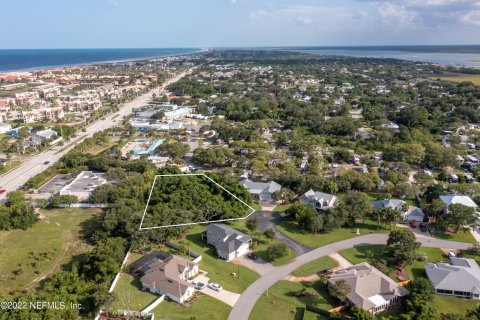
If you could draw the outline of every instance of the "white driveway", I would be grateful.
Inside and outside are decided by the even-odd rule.
[[[263,275],[273,270],[276,267],[271,264],[265,261],[259,257],[257,260],[254,260],[250,259],[246,256],[242,256],[242,257],[236,259],[232,261],[232,263],[239,264],[244,266],[256,272],[261,275]]]
[[[338,266],[333,269],[337,270],[344,269],[349,267],[352,266],[352,263],[346,259],[341,255],[338,253],[332,253],[328,255],[328,256],[336,261],[337,261]]]
[[[218,292],[207,287],[203,288],[205,289],[199,290],[199,291],[203,293],[221,301],[233,307],[236,303],[238,300],[240,296],[240,294],[235,293],[228,291],[224,289],[222,291]],[[210,279],[204,273],[199,274],[194,280],[200,282],[201,282],[207,285],[208,284]]]

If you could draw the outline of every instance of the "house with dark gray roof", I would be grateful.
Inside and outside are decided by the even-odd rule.
[[[218,256],[228,261],[242,256],[248,253],[252,239],[251,237],[245,234],[223,224],[209,224],[205,233],[207,243],[212,245],[215,247]]]
[[[455,257],[451,255],[449,263],[444,262],[432,263],[428,263],[426,267],[426,273],[434,288],[435,292],[439,294],[459,296],[460,297],[475,299],[480,299],[480,268],[476,261],[472,259]]]
[[[328,280],[329,287],[340,280],[345,280],[351,291],[347,294],[347,301],[352,305],[356,306],[374,314],[384,311],[401,302],[405,296],[409,295],[409,291],[375,268],[366,262],[354,265],[345,269],[339,270],[333,273]]]
[[[408,205],[405,201],[397,199],[385,199],[372,202],[372,210],[378,210],[386,208],[391,208],[397,211],[402,213],[403,220],[410,221],[423,222],[425,216],[422,209],[415,206]]]
[[[338,202],[338,198],[334,195],[326,193],[315,191],[311,189],[306,192],[299,197],[299,201],[303,204],[310,204],[314,206],[318,210],[324,211],[332,208],[336,206]]]
[[[244,179],[239,182],[252,196],[256,200],[262,202],[268,202],[274,200],[273,194],[277,191],[281,190],[281,185],[274,181],[266,182],[255,182],[249,179]]]
[[[194,292],[194,288],[191,284],[187,282],[187,279],[193,277],[199,272],[198,263],[176,256],[158,251],[155,251],[139,259],[130,265],[130,273],[140,278],[142,289],[158,294],[167,296],[171,300],[182,303],[190,298]]]

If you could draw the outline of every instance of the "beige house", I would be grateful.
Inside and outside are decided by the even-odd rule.
[[[329,286],[334,284],[340,280],[345,280],[350,287],[350,291],[347,296],[347,299],[350,304],[361,308],[374,314],[379,313],[401,302],[405,296],[409,294],[408,290],[401,286],[377,269],[366,262],[364,262],[335,272],[331,275],[328,281]]]

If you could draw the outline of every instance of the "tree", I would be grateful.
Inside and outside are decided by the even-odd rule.
[[[353,191],[349,191],[345,196],[341,197],[339,203],[338,208],[347,212],[348,216],[348,224],[352,226],[359,220],[363,220],[371,214],[372,210],[371,202],[367,194],[361,192]]]
[[[270,228],[264,231],[264,235],[267,239],[271,240],[274,239],[275,235],[275,233],[273,229]]]
[[[309,230],[315,234],[323,230],[324,228],[324,219],[322,215],[316,214],[318,215],[314,216],[309,227]]]
[[[410,230],[406,229],[391,231],[386,245],[390,248],[390,252],[392,256],[399,265],[407,265],[412,263],[416,261],[417,255],[417,250],[420,246],[420,244],[416,242],[415,234]]]
[[[246,225],[247,229],[249,229],[254,234],[258,227],[258,219],[256,218],[252,218],[247,220],[246,221]]]
[[[356,320],[373,320],[375,319],[372,313],[358,307],[354,306],[351,310],[353,319]]]
[[[343,303],[344,302],[346,301],[347,297],[351,290],[350,286],[348,284],[345,280],[341,279],[332,284],[330,284],[328,288],[330,295],[334,297]]]
[[[312,205],[308,204],[296,204],[292,206],[285,212],[288,214],[297,222],[299,226],[307,230],[309,230],[309,226],[310,226],[313,218],[318,215],[317,211],[315,209]]]
[[[50,199],[49,204],[52,207],[57,208],[61,206],[62,205],[70,205],[78,202],[78,200],[77,196],[73,195],[57,195],[59,196],[55,196]]]
[[[470,207],[460,204],[452,204],[448,206],[448,211],[441,215],[438,221],[439,224],[445,228],[452,228],[456,233],[463,227],[474,227],[476,224],[477,216],[474,208]]]
[[[284,243],[282,242],[278,242],[268,246],[266,250],[266,256],[269,261],[273,261],[277,259],[279,259],[287,255],[289,252],[288,246]]]
[[[155,120],[160,120],[164,118],[165,114],[166,113],[162,110],[156,112],[150,117]]]

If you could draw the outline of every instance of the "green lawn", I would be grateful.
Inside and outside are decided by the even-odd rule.
[[[145,292],[141,290],[141,282],[136,278],[126,273],[121,273],[120,278],[115,287],[113,292],[115,296],[115,299],[110,306],[110,310],[114,311],[118,309],[122,309],[138,311],[143,310],[147,306],[159,297],[149,292]]]
[[[290,208],[291,204],[282,204],[284,205],[279,205],[275,207],[273,211],[276,212],[283,212]]]
[[[261,211],[262,210],[262,206],[259,204],[255,202],[249,205],[257,211]]]
[[[296,314],[298,312],[305,307],[305,304],[314,305],[325,309],[329,309],[333,307],[330,297],[326,291],[319,282],[303,283],[297,283],[282,280],[273,285],[268,291],[268,297],[266,294],[262,295],[255,305],[249,318],[251,320],[262,320],[266,319],[285,320],[292,320],[297,319]],[[318,297],[314,298],[297,298],[294,293],[302,289],[303,287],[317,292]],[[315,317],[310,313],[308,313],[308,319],[326,319],[324,318]]]
[[[333,268],[337,266],[337,262],[333,259],[327,256],[326,256],[319,258],[312,261],[295,270],[292,274],[296,276],[306,276],[314,274],[322,270],[329,268]]]
[[[202,226],[195,226],[189,233],[183,243],[191,250],[202,255],[202,259],[200,263],[200,269],[207,271],[211,282],[215,282],[220,284],[227,290],[238,293],[242,293],[249,285],[259,278],[259,274],[243,266],[226,261],[217,257],[215,248],[202,240],[201,235],[205,228]],[[232,273],[236,273],[238,277],[234,277]]]
[[[8,295],[13,290],[24,290],[35,286],[43,277],[47,277],[53,272],[60,269],[63,264],[69,263],[74,256],[87,252],[92,248],[82,240],[83,235],[91,232],[97,228],[97,223],[94,214],[100,211],[96,209],[65,208],[52,210],[40,210],[45,217],[28,230],[20,230],[0,231],[0,294]]]
[[[434,236],[437,238],[453,241],[469,243],[475,244],[477,242],[476,241],[472,234],[468,231],[462,231],[462,230],[457,233],[446,233],[440,230],[435,230]]]
[[[155,319],[169,319],[173,320],[182,319],[189,320],[193,317],[198,320],[222,320],[227,318],[231,308],[220,301],[210,297],[201,295],[191,306],[187,308],[180,305],[174,302],[168,301],[164,301],[152,311],[155,315]],[[114,290],[115,299],[109,307],[113,311],[120,309],[134,310],[138,311],[142,310],[158,298],[158,296],[141,290],[141,284],[139,280],[128,274],[122,273],[120,278]]]
[[[476,74],[470,74],[454,73],[451,73],[440,76],[435,76],[430,78],[435,80],[439,78],[442,80],[448,81],[459,82],[471,82],[477,85],[480,85],[480,75]]]
[[[365,261],[371,264],[374,264],[381,261],[384,263],[388,261],[388,257],[387,246],[383,245],[366,245],[347,249],[340,251],[341,255],[354,264],[360,263]],[[425,276],[425,265],[430,262],[446,261],[446,254],[441,250],[437,248],[421,247],[418,252],[424,253],[427,257],[427,261],[418,261],[406,267],[406,271],[410,278],[412,279]],[[367,259],[367,251],[370,251],[372,255]]]
[[[461,298],[452,296],[439,295],[435,295],[432,304],[433,308],[435,309],[440,313],[456,313],[465,314],[466,311],[475,307],[479,304],[479,300],[465,299]]]
[[[340,228],[327,233],[312,234],[303,230],[294,222],[290,220],[285,220],[277,227],[281,232],[302,244],[311,248],[315,248],[339,241],[371,233],[389,233],[390,230],[382,227],[378,228],[375,222],[367,220],[364,224],[359,224],[355,227],[351,228]],[[357,228],[359,228],[360,234],[356,233]]]
[[[175,302],[167,301],[163,302],[152,311],[155,315],[155,319],[160,320],[193,320],[191,319],[200,320],[226,320],[231,310],[230,306],[218,300],[206,295],[202,295],[187,308],[183,307]]]

